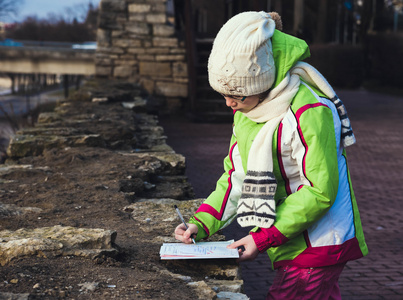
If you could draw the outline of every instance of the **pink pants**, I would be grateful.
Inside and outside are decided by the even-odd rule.
[[[302,299],[316,300],[314,299],[322,300],[329,299],[340,300],[341,296],[338,281],[340,275],[343,269],[345,264],[338,264],[338,265],[316,268],[301,268],[293,266],[287,266],[279,268],[273,283],[269,290],[266,300],[293,299],[304,300]]]

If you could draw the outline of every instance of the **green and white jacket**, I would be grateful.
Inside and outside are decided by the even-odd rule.
[[[275,195],[276,207],[276,220],[271,228],[254,228],[251,233],[261,253],[266,250],[275,269],[285,265],[294,265],[302,267],[317,267],[337,264],[360,258],[368,253],[364,238],[358,209],[352,186],[347,164],[346,152],[341,143],[341,122],[333,102],[323,97],[322,93],[302,81],[298,92],[294,98],[289,109],[273,135],[273,144],[272,155],[274,167],[273,172],[277,182],[277,190]],[[215,190],[199,208],[190,221],[197,225],[199,229],[196,240],[206,238],[230,224],[236,218],[237,206],[246,172],[248,154],[254,138],[264,124],[253,122],[240,112],[235,112],[234,117],[233,134],[231,138],[228,156],[224,160],[225,172],[218,181]],[[280,32],[276,31],[272,39],[273,49],[277,72],[276,85],[282,80],[286,72],[297,62],[309,56],[309,49],[305,42]]]

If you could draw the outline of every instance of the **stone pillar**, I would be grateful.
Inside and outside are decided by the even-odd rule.
[[[167,103],[177,103],[179,99],[184,99],[188,97],[188,78],[185,43],[177,37],[174,24],[169,21],[167,9],[167,0],[101,0],[99,12],[99,25],[97,35],[98,48],[96,54],[96,76],[101,77],[120,79],[138,83],[153,96],[168,99]]]

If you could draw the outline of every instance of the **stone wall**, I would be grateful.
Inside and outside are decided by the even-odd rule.
[[[239,276],[239,269],[234,260],[164,261],[159,259],[159,249],[163,242],[174,242],[173,230],[180,221],[173,207],[177,205],[187,220],[200,204],[203,199],[193,199],[193,190],[184,174],[186,162],[183,156],[174,152],[166,143],[166,139],[156,117],[145,112],[146,101],[140,88],[132,83],[108,81],[89,82],[73,96],[57,104],[55,110],[41,113],[35,127],[19,130],[9,144],[7,161],[0,168],[0,298],[17,299],[206,299],[248,299],[242,292],[243,282]],[[223,240],[224,236],[217,233],[212,240]]]
[[[98,77],[116,78],[138,83],[153,96],[167,99],[168,105],[172,106],[179,105],[180,101],[188,96],[188,78],[185,43],[178,38],[171,20],[168,16],[167,3],[173,1],[161,0],[102,0],[100,4],[99,17],[99,27],[97,37],[98,45],[96,55],[96,73]]]

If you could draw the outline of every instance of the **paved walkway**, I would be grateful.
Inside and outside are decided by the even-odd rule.
[[[348,263],[340,278],[340,286],[344,300],[403,299],[403,207],[403,154],[403,97],[396,97],[360,91],[339,91],[339,96],[346,105],[358,143],[347,150],[352,180],[360,211],[365,234],[370,253],[367,257]],[[212,124],[192,123],[183,119],[161,118],[161,123],[168,137],[167,143],[173,147],[177,153],[185,155],[187,159],[187,175],[195,190],[197,197],[205,197],[214,189],[215,183],[222,172],[222,160],[227,153],[231,131],[231,124]],[[245,285],[245,293],[253,300],[264,299],[275,273],[271,270],[269,258],[263,253],[255,261],[241,264],[241,270]],[[245,231],[233,223],[225,233],[228,238],[241,238]]]

